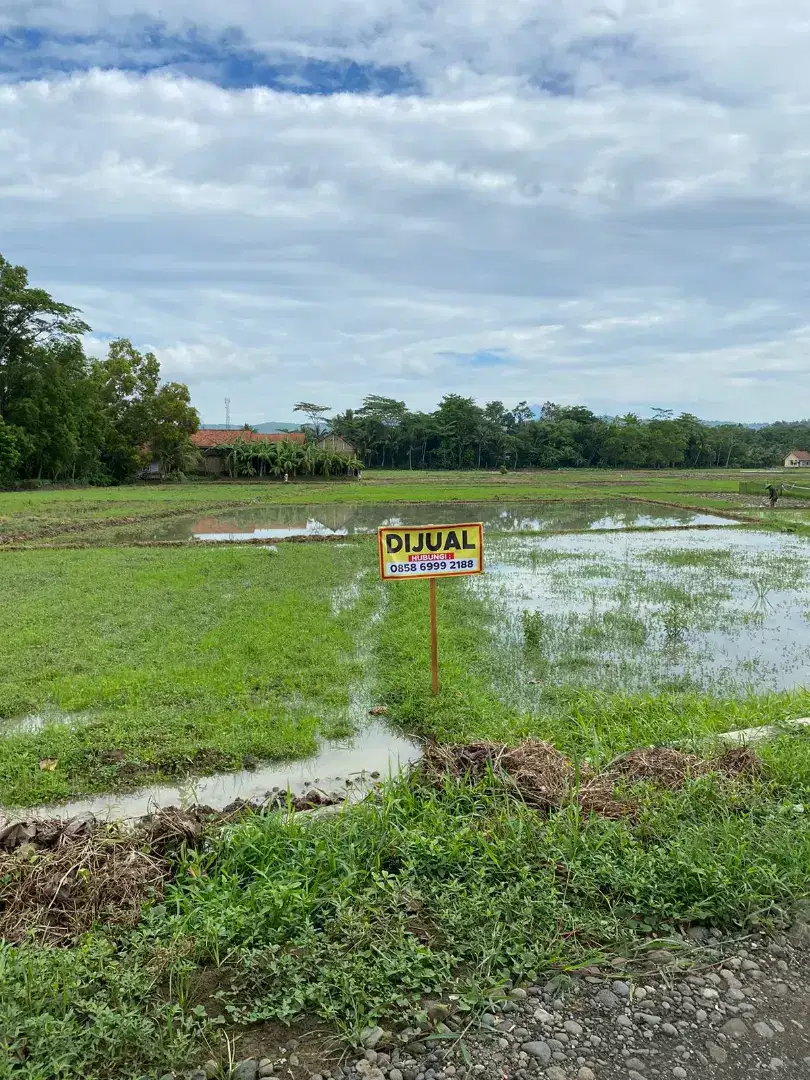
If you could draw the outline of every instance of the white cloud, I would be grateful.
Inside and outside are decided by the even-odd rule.
[[[311,6],[201,0],[193,9],[197,35],[212,39],[238,26],[248,44],[272,58],[282,52],[411,66],[428,90],[422,96],[301,96],[262,89],[238,91],[161,72],[142,77],[114,70],[0,85],[0,250],[60,297],[81,306],[99,335],[127,335],[161,354],[167,375],[188,381],[206,419],[217,420],[228,392],[234,416],[256,419],[285,417],[298,397],[318,397],[345,408],[369,392],[391,393],[423,408],[451,389],[484,398],[587,401],[606,411],[666,403],[710,416],[746,418],[792,416],[807,393],[805,302],[810,195],[808,22],[794,3],[728,0],[554,5],[527,0],[432,3],[324,0]],[[131,4],[52,1],[4,6],[0,19],[64,34],[98,35],[113,49],[146,20],[162,18],[173,33],[190,29],[188,4],[144,0],[133,24]],[[446,359],[501,349],[507,362],[491,367]],[[535,88],[530,77],[569,79],[571,92],[553,95]]]

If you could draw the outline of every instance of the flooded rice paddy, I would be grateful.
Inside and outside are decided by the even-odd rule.
[[[679,533],[640,533],[500,538],[490,543],[488,573],[471,586],[482,591],[495,610],[495,649],[509,661],[501,690],[508,698],[542,697],[542,687],[574,685],[610,690],[653,692],[679,690],[710,692],[716,695],[772,691],[810,684],[810,545],[804,540],[745,530],[708,530]]]
[[[158,521],[145,535],[151,540],[236,542],[282,539],[287,537],[352,535],[374,533],[380,525],[447,523],[481,521],[492,531],[515,532],[553,532],[734,525],[733,521],[719,516],[647,503],[635,503],[606,500],[600,502],[518,503],[493,502],[409,504],[379,503],[360,505],[272,505]],[[117,539],[125,542],[132,534],[122,530]]]
[[[520,716],[558,712],[568,693],[583,689],[648,694],[683,691],[730,698],[810,685],[810,543],[800,538],[728,526],[729,520],[650,504],[608,502],[541,504],[447,503],[427,506],[267,507],[272,524],[254,509],[230,517],[172,521],[159,527],[181,531],[173,537],[199,536],[270,538],[285,530],[316,527],[336,533],[368,532],[383,524],[483,519],[487,525],[487,572],[481,577],[442,585],[483,600],[492,653],[491,679],[496,695]],[[260,801],[276,790],[302,794],[309,790],[362,792],[377,775],[384,778],[418,758],[418,747],[367,716],[377,679],[371,642],[373,625],[387,618],[388,591],[381,587],[377,606],[356,644],[363,658],[363,677],[350,693],[349,719],[359,732],[352,739],[324,742],[317,756],[306,760],[146,787],[130,794],[111,794],[38,808],[36,816],[65,818],[88,813],[113,819],[137,818],[162,807],[200,803],[219,810],[237,800]],[[0,722],[0,734],[35,734],[52,724],[82,725],[93,713],[65,716],[45,709]],[[358,565],[331,594],[330,618],[342,618],[357,604],[375,569]],[[646,524],[658,531],[630,531]]]

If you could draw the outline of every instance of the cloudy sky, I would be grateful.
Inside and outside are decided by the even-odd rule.
[[[345,408],[372,391],[427,409],[449,390],[485,399],[584,402],[604,413],[669,405],[711,419],[766,420],[810,415],[810,0],[261,0],[1,0],[0,5],[0,253],[29,267],[33,280],[85,311],[98,353],[110,337],[127,336],[160,354],[166,376],[187,381],[205,421],[222,422],[226,395],[235,421],[286,419],[300,397]]]

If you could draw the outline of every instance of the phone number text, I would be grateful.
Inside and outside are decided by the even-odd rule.
[[[387,563],[387,571],[391,574],[402,574],[444,571],[475,570],[477,566],[477,559],[463,559],[461,560],[423,561],[407,563]]]

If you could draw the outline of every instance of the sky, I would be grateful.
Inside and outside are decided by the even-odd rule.
[[[314,0],[297,4],[282,0],[3,0],[0,4],[0,254],[29,268],[32,281],[82,309],[93,330],[87,350],[102,356],[109,340],[122,335],[158,354],[165,377],[187,382],[204,421],[223,422],[227,396],[233,422],[287,420],[301,398],[345,410],[370,393],[389,395],[428,410],[448,391],[487,400],[582,403],[609,414],[667,406],[709,419],[756,421],[810,416],[810,0]]]

